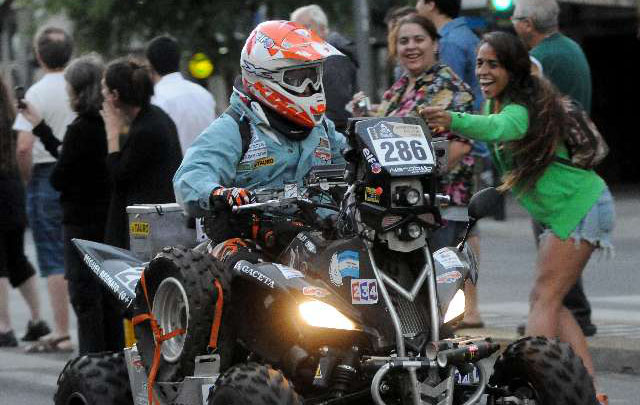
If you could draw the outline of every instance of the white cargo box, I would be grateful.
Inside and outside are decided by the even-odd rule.
[[[180,245],[191,248],[197,244],[195,227],[190,227],[189,222],[193,223],[192,219],[185,215],[180,205],[176,203],[166,204],[143,204],[128,206],[126,210],[129,220],[130,250],[142,260],[151,260],[163,247]]]

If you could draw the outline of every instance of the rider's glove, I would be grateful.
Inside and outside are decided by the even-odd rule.
[[[214,207],[217,205],[216,202],[223,201],[230,207],[236,206],[240,206],[251,203],[255,202],[255,198],[249,190],[242,188],[235,188],[237,187],[229,188],[220,187],[213,190],[210,197],[210,201]]]

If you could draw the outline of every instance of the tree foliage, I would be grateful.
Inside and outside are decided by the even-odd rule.
[[[98,51],[108,58],[122,55],[134,50],[143,48],[146,41],[159,34],[169,33],[178,39],[186,56],[198,52],[205,52],[214,62],[218,70],[237,71],[239,54],[245,39],[255,25],[257,12],[266,10],[265,19],[288,19],[290,12],[296,8],[311,3],[304,0],[217,0],[211,1],[187,0],[28,0],[34,6],[43,6],[51,13],[64,11],[74,24],[74,39],[80,49]],[[318,4],[327,12],[332,26],[353,36],[353,2],[342,0],[316,0]],[[394,5],[407,4],[407,0],[368,0],[372,7],[372,21],[380,23],[387,8]]]

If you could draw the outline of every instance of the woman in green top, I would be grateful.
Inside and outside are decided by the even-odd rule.
[[[535,285],[531,294],[527,334],[559,338],[570,343],[575,351],[582,359],[588,371],[593,375],[593,365],[583,333],[570,312],[562,303],[564,296],[581,274],[595,248],[611,248],[609,238],[613,223],[613,201],[604,181],[594,172],[563,164],[555,160],[556,156],[568,158],[568,152],[563,142],[565,116],[558,93],[547,81],[531,74],[530,59],[522,43],[513,35],[501,32],[486,34],[480,43],[477,59],[476,74],[487,101],[484,115],[449,112],[437,107],[426,107],[420,112],[432,128],[445,128],[472,139],[489,142],[494,162],[504,175],[501,190],[511,189],[518,200],[533,217],[547,228],[540,245]]]

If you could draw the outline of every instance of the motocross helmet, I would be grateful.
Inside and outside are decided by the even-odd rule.
[[[299,24],[286,21],[267,21],[258,25],[251,33],[242,50],[240,62],[244,89],[255,99],[287,120],[302,127],[312,128],[322,121],[326,108],[326,103],[322,81],[322,63],[327,57],[342,54],[313,32]]]

